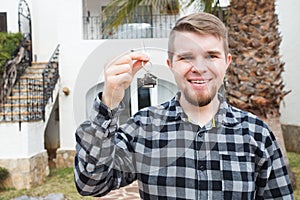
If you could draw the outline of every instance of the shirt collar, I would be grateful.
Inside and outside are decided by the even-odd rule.
[[[237,119],[232,110],[232,107],[228,104],[226,100],[225,95],[219,92],[218,94],[218,98],[220,102],[219,110],[218,111],[213,120],[206,126],[211,127],[217,126],[215,127],[224,126],[234,126],[238,124],[239,123]],[[179,102],[180,96],[181,96],[181,92],[177,92],[177,93],[173,99],[169,102],[169,108],[170,108],[175,111],[175,116],[176,120],[179,120],[188,121],[188,117],[183,110]]]

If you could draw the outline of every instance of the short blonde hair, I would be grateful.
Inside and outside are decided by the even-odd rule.
[[[170,33],[168,45],[168,56],[170,60],[172,60],[174,51],[174,45],[173,45],[176,33],[177,32],[192,32],[197,33],[202,35],[209,34],[210,34],[214,36],[223,41],[225,55],[229,54],[228,39],[228,34],[227,29],[222,21],[217,17],[211,14],[203,12],[199,13],[196,13],[188,15],[183,17],[178,20],[173,28]]]

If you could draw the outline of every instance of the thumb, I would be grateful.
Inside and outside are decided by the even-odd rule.
[[[134,76],[142,67],[143,69],[143,65],[144,67],[148,62],[149,61],[137,60],[133,65],[132,72]]]

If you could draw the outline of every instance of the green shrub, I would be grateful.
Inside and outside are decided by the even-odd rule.
[[[1,80],[4,69],[5,62],[10,58],[15,49],[19,46],[21,42],[23,37],[21,33],[10,33],[0,32],[0,78]]]
[[[0,192],[3,184],[3,181],[7,178],[9,174],[8,170],[2,167],[0,167]]]

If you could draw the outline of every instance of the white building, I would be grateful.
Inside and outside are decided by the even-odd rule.
[[[78,125],[86,119],[90,110],[93,99],[102,86],[104,65],[119,54],[132,50],[146,50],[150,55],[152,64],[151,73],[158,77],[157,87],[139,90],[137,86],[139,80],[134,80],[130,88],[127,92],[127,104],[131,104],[123,114],[124,118],[137,111],[142,102],[148,104],[156,104],[170,98],[176,91],[176,85],[166,66],[167,50],[167,33],[179,15],[163,15],[164,23],[155,20],[155,15],[151,16],[151,24],[148,18],[136,23],[145,23],[145,27],[140,34],[140,39],[116,39],[126,35],[131,35],[133,31],[139,31],[136,25],[128,24],[126,28],[133,27],[128,34],[122,29],[111,32],[112,36],[103,35],[100,26],[101,19],[99,14],[106,2],[97,0],[65,1],[55,0],[50,1],[42,0],[26,0],[31,14],[33,55],[34,60],[38,62],[48,61],[55,48],[60,44],[59,51],[59,69],[60,77],[53,94],[53,101],[49,101],[45,113],[45,121],[15,123],[11,122],[0,123],[0,165],[9,169],[12,175],[7,184],[17,188],[28,188],[44,179],[48,172],[47,150],[55,150],[55,161],[57,167],[72,167],[75,150],[75,131]],[[279,0],[277,8],[279,15],[281,31],[283,35],[282,52],[283,58],[286,63],[285,67],[286,71],[285,78],[287,89],[292,89],[292,93],[287,96],[285,101],[286,106],[282,108],[282,123],[300,126],[300,119],[296,117],[296,112],[299,108],[300,92],[296,85],[296,76],[300,74],[299,68],[295,64],[300,62],[300,57],[294,54],[300,51],[300,45],[295,33],[300,21],[300,17],[296,18],[296,4],[300,6],[300,1],[290,0],[289,3]],[[0,0],[0,14],[6,15],[7,32],[18,32],[18,4],[26,2],[23,0]],[[144,77],[145,71],[141,70],[135,79]],[[149,29],[148,23],[153,27],[157,23],[157,28]],[[150,34],[155,38],[142,38]],[[144,92],[145,96],[143,100],[139,95]],[[295,9],[295,12],[286,12],[291,9]],[[110,36],[115,39],[104,39]],[[162,23],[164,28],[158,28]],[[144,67],[149,68],[150,64]]]

